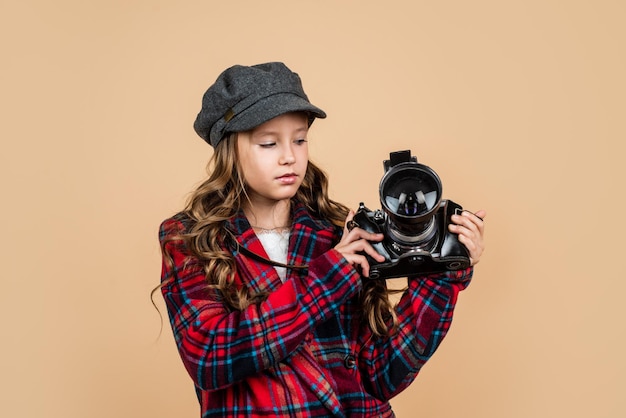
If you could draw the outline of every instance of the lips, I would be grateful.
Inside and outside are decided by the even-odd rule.
[[[278,181],[283,184],[292,184],[296,182],[298,176],[294,173],[288,173],[276,178]]]
[[[280,176],[277,178],[292,177],[297,177],[297,174],[293,172],[289,173],[287,173]]]

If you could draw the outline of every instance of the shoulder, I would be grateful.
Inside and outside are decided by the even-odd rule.
[[[159,228],[159,240],[162,242],[167,239],[184,234],[191,229],[192,221],[186,213],[180,212],[175,215],[162,221]]]
[[[299,202],[295,202],[292,215],[295,224],[301,224],[306,226],[316,231],[333,231],[337,228],[330,220],[318,217],[314,215],[307,209],[305,205]]]
[[[310,241],[314,241],[317,248],[325,249],[335,244],[340,240],[343,229],[338,227],[329,220],[314,215],[301,204],[297,204],[293,213],[293,232],[299,235],[301,240],[309,239]]]

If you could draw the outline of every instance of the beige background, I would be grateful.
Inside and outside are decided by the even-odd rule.
[[[229,65],[281,60],[300,73],[312,101],[327,111],[330,117],[313,125],[311,154],[330,174],[333,196],[354,208],[362,200],[375,209],[383,159],[392,151],[409,148],[442,176],[445,196],[473,209],[488,209],[487,249],[471,287],[462,294],[450,335],[414,384],[393,401],[398,417],[626,417],[624,226],[624,118],[626,109],[625,8],[623,1],[487,1],[140,1],[0,0],[0,123],[2,183],[0,413],[2,417],[197,417],[198,409],[192,386],[177,355],[168,324],[160,333],[160,320],[148,297],[160,276],[157,224],[181,207],[187,194],[202,178],[211,149],[193,134],[192,125],[204,89]]]

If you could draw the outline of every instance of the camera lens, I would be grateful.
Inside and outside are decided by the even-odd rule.
[[[388,231],[399,241],[413,245],[417,242],[428,240],[434,235],[434,227],[433,216],[437,211],[441,202],[442,190],[441,181],[435,172],[427,166],[413,162],[408,162],[393,166],[387,171],[381,180],[379,189],[382,208],[388,217]]]

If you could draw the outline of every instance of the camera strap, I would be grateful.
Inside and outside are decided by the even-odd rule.
[[[239,244],[239,243],[229,230],[228,232],[234,247],[234,251],[240,253],[261,263],[283,268],[297,270],[307,270],[309,265],[304,265],[286,264],[275,261],[258,254]]]

